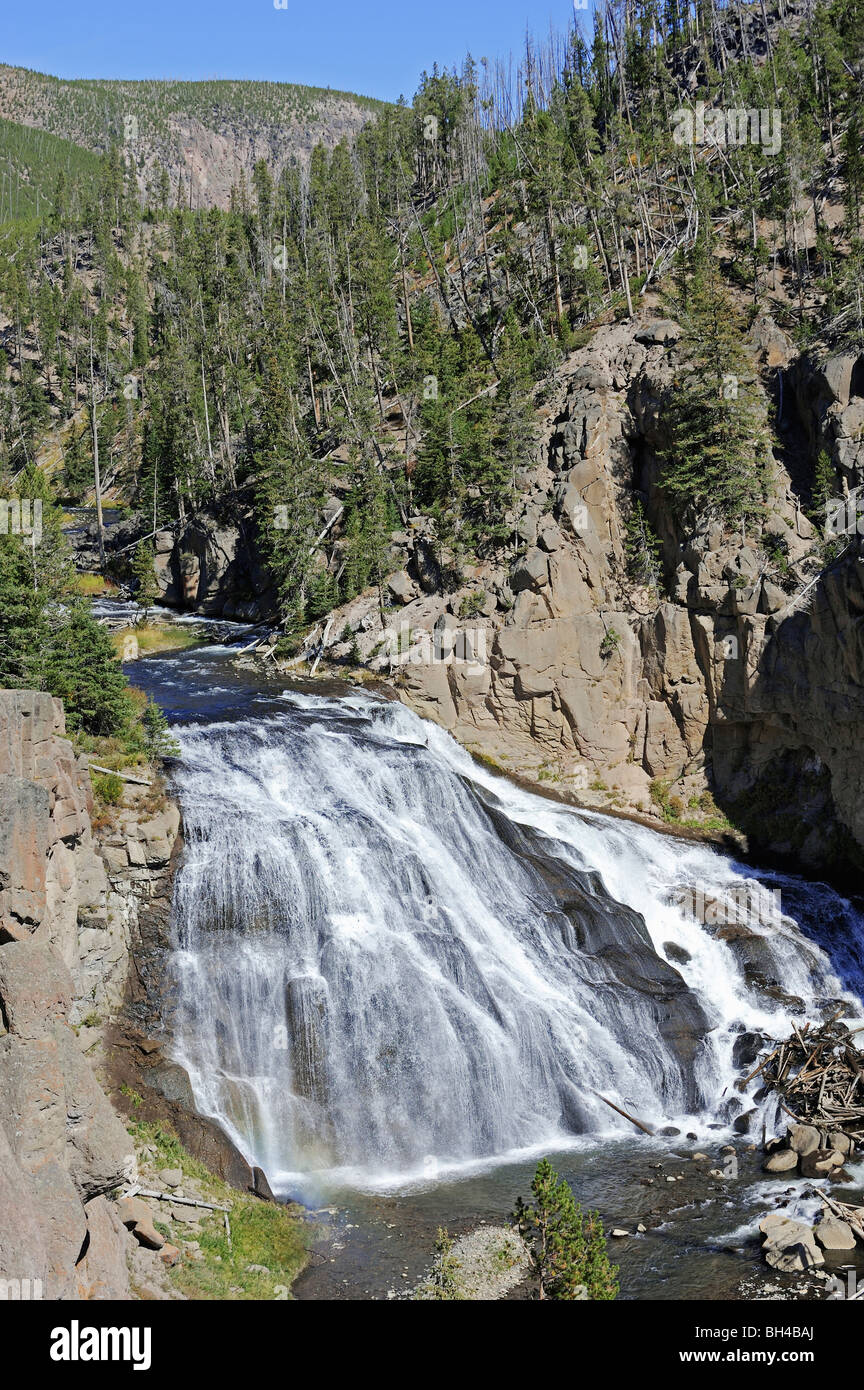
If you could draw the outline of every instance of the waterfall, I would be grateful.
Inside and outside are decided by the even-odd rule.
[[[732,1091],[742,1035],[788,1032],[795,1012],[842,1000],[856,1013],[863,983],[861,919],[850,904],[826,887],[749,870],[713,850],[596,813],[578,811],[519,789],[476,764],[447,734],[395,703],[360,694],[334,699],[288,692],[259,716],[183,728],[177,784],[183,808],[186,848],[175,891],[176,1054],[188,1071],[200,1109],[219,1118],[245,1152],[274,1176],[337,1171],[360,1182],[534,1148],[561,1146],[574,1136],[632,1129],[602,1102],[601,1095],[652,1123],[700,1128],[743,1107]],[[693,917],[694,894],[700,903],[732,905],[720,930]]]

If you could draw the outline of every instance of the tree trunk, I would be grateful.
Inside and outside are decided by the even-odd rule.
[[[99,457],[98,424],[97,418],[94,367],[92,325],[91,321],[90,332],[90,404],[94,473],[94,486],[97,516],[97,522],[100,568],[104,569],[105,561],[104,528],[102,505],[102,496]]]

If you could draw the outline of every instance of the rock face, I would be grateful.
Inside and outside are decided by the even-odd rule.
[[[171,895],[170,866],[178,842],[179,812],[171,803],[149,811],[143,791],[118,813],[118,823],[94,838],[91,823],[93,805],[87,757],[76,757],[65,737],[63,705],[44,693],[0,690],[0,942],[31,939],[51,945],[69,970],[73,983],[69,1009],[70,1023],[77,1027],[86,1019],[105,1019],[120,1008],[126,999],[131,945],[141,934],[140,920],[157,916],[167,921]]]
[[[176,537],[171,531],[160,531],[155,538],[155,571],[160,590],[160,601],[170,606],[237,620],[255,621],[274,613],[274,598],[269,578],[260,561],[251,522],[242,515],[228,521],[203,513],[194,517]]]
[[[848,352],[832,356],[820,364],[815,364],[806,357],[795,363],[790,374],[798,416],[813,449],[825,448],[850,490],[858,486],[864,477],[864,356]]]
[[[0,1174],[0,1281],[38,1281],[44,1298],[129,1298],[126,1258],[127,1236],[105,1197],[136,1175],[132,1143],[100,1086],[87,1055],[99,1040],[101,1026],[125,999],[131,944],[143,918],[168,908],[171,893],[166,871],[177,837],[179,817],[174,807],[129,816],[116,845],[117,863],[93,840],[89,768],[64,737],[63,706],[48,695],[28,691],[0,692]]]
[[[0,803],[3,809],[0,832],[0,941],[28,940],[49,941],[74,976],[76,996],[85,994],[84,979],[91,967],[87,940],[82,951],[78,928],[82,920],[110,935],[105,898],[109,883],[93,841],[90,819],[92,804],[87,759],[76,758],[66,738],[62,704],[46,694],[26,691],[0,691]]]
[[[864,359],[833,359],[820,367],[799,359],[779,329],[764,316],[753,325],[751,348],[767,388],[785,382],[781,438],[792,441],[774,460],[765,520],[742,533],[716,523],[688,526],[670,514],[659,485],[664,406],[679,361],[676,325],[644,315],[631,323],[606,326],[565,366],[560,396],[550,407],[536,459],[526,459],[512,523],[522,545],[508,570],[490,563],[463,570],[460,591],[449,594],[419,517],[393,550],[400,567],[387,582],[393,605],[383,629],[374,597],[362,596],[334,615],[332,656],[345,661],[352,651],[378,672],[396,674],[400,693],[418,712],[441,723],[466,745],[531,778],[553,781],[591,803],[668,816],[669,793],[690,807],[708,792],[758,848],[817,867],[849,872],[864,864],[864,806],[860,760],[848,755],[864,741],[864,554],[854,537],[842,559],[824,573],[817,535],[793,486],[796,447],[826,447],[850,488],[864,479]],[[625,524],[638,497],[662,546],[663,589],[639,587],[629,575]]]
[[[137,1173],[131,1141],[101,1090],[69,1027],[68,1014],[74,987],[70,973],[51,946],[32,940],[8,941],[0,947],[0,1191],[0,1279],[41,1281],[43,1298],[86,1298],[97,1285],[103,1297],[128,1297],[123,1240],[112,1226],[99,1200]]]

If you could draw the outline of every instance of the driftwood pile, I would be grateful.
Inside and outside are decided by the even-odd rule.
[[[782,1097],[782,1109],[794,1123],[813,1126],[824,1131],[841,1131],[860,1146],[864,1144],[864,1056],[853,1041],[854,1034],[864,1032],[864,1027],[851,1029],[835,1015],[819,1027],[807,1023],[800,1030],[793,1025],[793,1034],[775,1047],[745,1079],[742,1088],[761,1074],[763,1085]]]

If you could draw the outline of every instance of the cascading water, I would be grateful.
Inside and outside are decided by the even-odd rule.
[[[683,1116],[697,1130],[713,1116],[737,1073],[732,1052],[743,1031],[788,1031],[795,995],[813,1012],[833,998],[860,1012],[864,932],[853,908],[826,887],[752,872],[717,853],[625,822],[569,809],[518,789],[478,767],[450,737],[397,704],[362,695],[338,699],[288,693],[263,717],[184,728],[178,784],[187,845],[175,895],[176,967],[180,993],[174,1040],[202,1110],[218,1117],[244,1150],[273,1177],[337,1169],[358,1183],[420,1171],[433,1154],[442,1167],[526,1148],[563,1146],[571,1135],[631,1128],[604,1104],[600,1095],[658,1125]],[[741,903],[745,888],[747,924],[717,932],[689,916],[681,901],[695,890],[711,903]],[[844,943],[837,974],[819,942],[821,916]]]

